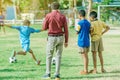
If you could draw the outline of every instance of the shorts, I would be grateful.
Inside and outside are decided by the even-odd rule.
[[[89,47],[86,47],[82,48],[84,47],[79,47],[79,53],[84,53],[82,52],[88,53],[89,51]]]
[[[22,49],[26,52],[28,52],[30,49],[29,45],[30,46],[29,44],[22,44]]]
[[[95,41],[91,41],[91,51],[98,51],[99,52],[104,50],[103,45],[102,38],[98,39],[100,40]]]

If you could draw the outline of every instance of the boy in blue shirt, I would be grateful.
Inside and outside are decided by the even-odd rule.
[[[87,74],[88,74],[88,53],[90,44],[90,40],[89,36],[90,32],[90,26],[91,26],[89,22],[87,22],[89,21],[85,19],[85,16],[86,14],[84,10],[80,10],[79,12],[79,16],[80,22],[79,20],[77,27],[76,25],[76,29],[78,34],[78,42],[79,50],[81,51],[79,51],[81,54],[83,58],[84,62],[84,70],[80,72],[80,74],[84,74],[82,75]]]
[[[27,51],[28,52],[32,55],[32,57],[35,61],[38,66],[40,64],[40,60],[37,60],[34,54],[33,53],[32,49],[30,49],[30,35],[31,33],[35,33],[36,31],[36,33],[40,32],[40,30],[36,30],[33,28],[29,27],[30,25],[30,21],[28,20],[24,20],[23,22],[23,26],[16,26],[4,25],[9,27],[15,29],[17,29],[19,31],[19,35],[20,41],[23,51],[17,51],[19,52],[14,51],[12,56],[8,59],[10,59],[10,61],[13,60],[17,61],[16,60],[15,56],[18,55],[26,55]]]

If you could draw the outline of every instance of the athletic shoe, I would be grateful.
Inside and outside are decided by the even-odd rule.
[[[50,75],[51,74],[45,74],[42,78],[42,80],[51,80]]]

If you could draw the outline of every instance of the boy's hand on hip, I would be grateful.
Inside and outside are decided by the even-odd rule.
[[[65,49],[68,45],[68,43],[64,43],[64,44]]]

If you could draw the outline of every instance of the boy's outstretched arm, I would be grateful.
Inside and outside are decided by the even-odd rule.
[[[46,31],[47,30],[41,29],[40,28],[41,33],[42,31]]]
[[[102,35],[107,32],[110,28],[108,25],[102,33]]]

